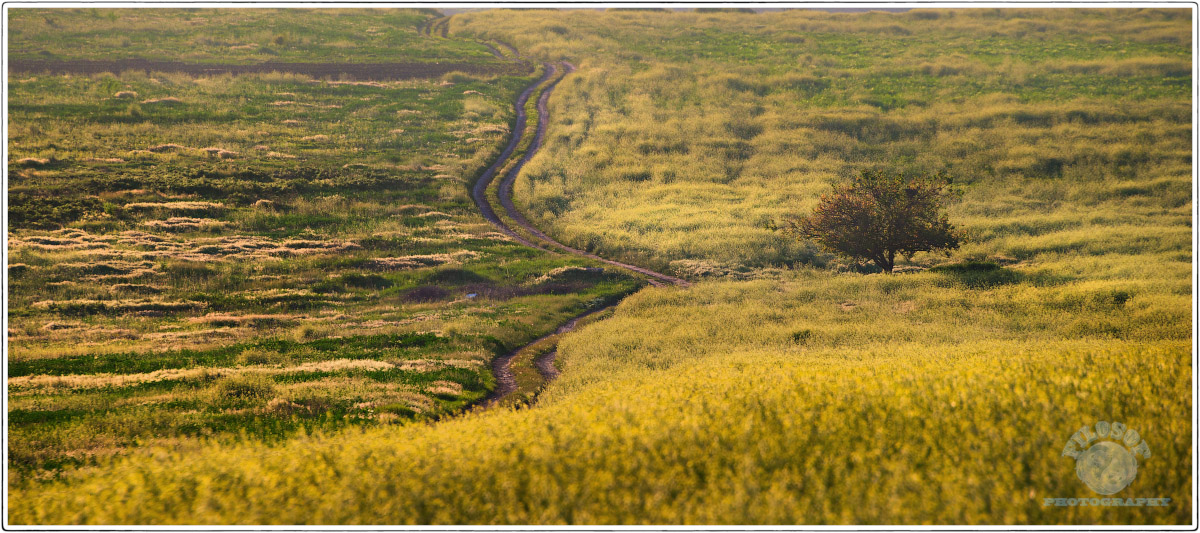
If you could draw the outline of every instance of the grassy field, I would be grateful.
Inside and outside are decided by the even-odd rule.
[[[196,437],[286,439],[298,431],[434,419],[476,403],[494,388],[488,361],[551,331],[568,318],[640,288],[641,282],[614,272],[594,273],[578,268],[592,263],[526,249],[479,218],[466,190],[497,154],[513,125],[512,100],[535,77],[476,77],[464,74],[400,81],[314,79],[289,73],[204,76],[130,71],[89,75],[22,74],[11,80],[9,108],[9,464],[16,476],[44,477],[146,444],[189,446]],[[235,11],[54,11],[55,30],[42,28],[46,15],[16,9],[13,19],[15,50],[28,49],[57,34],[84,35],[98,12],[110,27],[176,28],[156,45],[172,51],[231,23]],[[391,47],[413,42],[412,56],[495,61],[482,44],[416,37],[417,26],[430,15],[416,11],[340,12],[329,25],[314,14],[286,11],[283,19],[334,33],[315,33],[296,60],[322,58],[330,35],[351,35],[362,24],[389,28]],[[272,11],[236,10],[242,25],[275,19]],[[390,48],[390,60],[409,60],[409,48]]]
[[[12,523],[208,524],[1187,524],[1192,517],[1192,365],[1191,28],[1188,10],[917,10],[906,13],[768,13],[501,10],[455,15],[448,23],[450,36],[504,40],[537,60],[569,60],[580,68],[562,81],[551,100],[548,142],[516,182],[516,200],[530,218],[569,244],[704,281],[687,288],[647,288],[627,298],[610,315],[567,335],[557,349],[562,373],[526,410],[495,410],[426,423],[277,434],[291,438],[182,439],[56,471],[52,481],[28,474],[10,479]],[[953,257],[918,255],[893,274],[866,273],[773,229],[783,217],[808,211],[834,181],[868,167],[948,171],[962,194],[949,213],[972,239]],[[1098,421],[1120,421],[1141,434],[1152,451],[1120,498],[1172,498],[1167,507],[1046,507],[1043,498],[1093,498],[1061,449],[1074,432]],[[540,255],[497,240],[480,249],[456,242],[435,252],[476,251],[481,256],[422,272],[471,271],[519,285],[578,262]],[[98,377],[141,358],[46,357],[49,333],[10,358],[10,391],[70,367]],[[200,364],[265,353],[312,353],[277,367],[327,362],[320,340],[299,342],[299,323],[269,342],[256,335],[195,356],[195,367],[244,368],[266,363]],[[56,292],[20,300],[14,284],[13,328],[35,337],[46,320],[74,320],[53,302],[101,298]],[[482,317],[451,324],[405,329],[403,343],[481,341]],[[571,295],[553,296],[564,313],[638,286],[634,279],[614,277]],[[421,202],[482,233],[459,186],[441,203]],[[525,78],[504,90],[481,83],[471,89],[508,102]],[[14,247],[10,261],[30,265],[24,276],[51,270]],[[347,212],[300,194],[308,214]],[[413,287],[417,270],[386,274],[394,286]],[[499,302],[489,308],[499,328],[514,310]],[[321,298],[375,292],[361,287],[321,294]],[[193,403],[209,388],[173,392]],[[267,272],[290,284],[299,270]],[[259,213],[249,196],[234,213]],[[345,349],[371,352],[366,336]],[[527,379],[532,352],[516,362]],[[350,317],[354,302],[328,306]],[[54,401],[88,401],[89,396],[58,395]],[[205,317],[208,309],[165,316]],[[89,321],[105,316],[84,305]]]
[[[370,63],[375,62],[440,62],[499,63],[486,47],[467,41],[425,39],[415,29],[440,15],[434,10],[294,9],[278,10],[197,8],[178,10],[144,9],[14,9],[10,11],[10,59],[84,59],[99,60],[132,59],[181,61],[199,63],[322,62]]]
[[[581,70],[563,83],[551,109],[553,124],[546,149],[531,162],[515,188],[529,216],[568,244],[689,275],[745,276],[747,270],[827,263],[830,259],[772,229],[783,217],[808,211],[833,182],[868,167],[948,172],[966,192],[950,214],[985,242],[997,236],[987,227],[1019,220],[1033,231],[1017,231],[1020,238],[1073,229],[1106,232],[1112,227],[1173,225],[1190,212],[1191,48],[1187,11],[974,10],[916,11],[903,14],[836,14],[798,10],[768,14],[564,12],[539,17],[518,10],[459,15],[450,20],[454,32],[505,39],[536,56],[574,60]],[[1093,223],[1079,212],[1129,218],[1119,223]],[[994,247],[984,244],[969,251],[990,252]]]
[[[1181,264],[1170,280],[1091,281],[1015,278],[1010,271],[972,278],[954,272],[859,276],[806,271],[782,281],[710,282],[688,289],[648,289],[621,303],[615,316],[570,335],[559,348],[566,367],[533,409],[471,416],[438,424],[303,438],[278,447],[249,444],[215,446],[123,461],[70,477],[60,485],[20,487],[13,496],[15,522],[420,524],[427,523],[632,523],[1015,524],[1186,523],[1190,512],[1191,456],[1187,268]],[[1123,497],[1173,497],[1171,508],[1045,508],[1042,497],[1096,497],[1075,478],[1073,461],[1060,455],[1063,444],[1077,428],[1101,419],[1122,421],[1145,436],[1153,452]],[[366,471],[380,483],[362,483]]]

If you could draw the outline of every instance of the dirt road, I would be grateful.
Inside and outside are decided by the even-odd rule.
[[[506,234],[523,244],[545,250],[549,247],[570,254],[588,258],[647,276],[651,285],[660,286],[669,284],[686,287],[691,284],[683,279],[626,263],[608,259],[566,245],[554,239],[532,224],[516,207],[512,199],[513,185],[521,169],[541,149],[549,121],[548,100],[561,78],[549,83],[542,92],[537,102],[538,118],[533,139],[527,151],[499,183],[498,194],[501,203],[507,214],[517,226],[537,238],[535,243],[519,235],[499,218],[487,197],[486,191],[499,169],[505,166],[526,134],[526,103],[538,86],[557,75],[559,68],[564,69],[564,77],[575,71],[575,67],[564,60],[560,65],[545,64],[543,76],[524,90],[515,103],[517,119],[511,140],[499,157],[483,174],[472,189],[472,196],[484,218]],[[516,380],[510,368],[513,359],[524,350],[547,339],[563,335],[573,330],[582,318],[612,306],[591,310],[575,317],[561,326],[554,332],[493,360],[492,369],[497,381],[496,388],[483,403],[484,407],[490,406],[516,391]],[[534,360],[535,366],[548,382],[559,375],[554,363],[557,352],[556,348]],[[516,54],[516,50],[505,44],[509,48]]]
[[[497,159],[479,178],[472,189],[472,198],[484,217],[504,233],[523,244],[540,249],[544,248],[522,237],[506,225],[496,214],[486,195],[487,189],[497,171],[505,165],[521,141],[524,134],[527,115],[525,111],[525,105],[534,90],[542,83],[554,75],[555,69],[547,63],[543,77],[529,85],[519,96],[515,105],[517,114],[516,121],[512,136],[508,144]]]
[[[582,319],[604,311],[616,305],[616,303],[610,305],[590,310],[574,317],[559,327],[554,332],[543,336],[503,356],[495,358],[492,363],[492,370],[497,380],[496,388],[492,392],[482,403],[483,407],[488,407],[503,399],[517,390],[516,380],[510,365],[517,355],[526,350],[551,338],[557,338],[572,331]],[[533,362],[538,371],[548,383],[559,376],[559,370],[553,365],[557,354],[557,345],[550,351],[537,357]]]
[[[500,201],[508,214],[518,225],[539,239],[565,252],[599,261],[648,276],[652,284],[658,286],[668,283],[680,286],[687,286],[691,284],[683,279],[626,263],[608,259],[562,244],[531,224],[515,206],[512,197],[513,184],[523,166],[535,155],[542,145],[549,119],[548,110],[548,99],[554,88],[560,80],[556,80],[543,91],[537,103],[538,121],[535,136],[529,149],[518,163],[501,181],[499,192]],[[567,75],[574,71],[576,67],[564,61],[562,65]]]

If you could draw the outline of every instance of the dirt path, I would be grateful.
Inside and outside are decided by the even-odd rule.
[[[543,336],[492,361],[492,370],[497,380],[496,388],[492,392],[481,404],[485,408],[493,405],[497,402],[516,391],[516,381],[510,366],[514,358],[521,352],[550,338],[557,337],[574,330],[580,320],[609,309],[619,302],[591,310],[576,316],[557,328],[554,332]],[[553,365],[557,352],[557,345],[555,348],[535,359],[533,364],[548,383],[559,376],[559,370]]]
[[[424,35],[430,37],[448,38],[448,24],[451,17],[441,17],[428,20],[420,25],[417,29],[418,34]],[[515,48],[504,42],[495,40],[496,46],[489,41],[475,40],[479,43],[488,48],[490,53],[496,58],[504,60],[513,61],[520,58]],[[496,45],[502,46],[513,54],[511,58],[504,55]]]
[[[538,80],[529,85],[520,95],[515,104],[517,113],[516,122],[510,141],[496,161],[482,174],[475,184],[472,190],[472,198],[485,218],[503,232],[522,244],[544,250],[542,247],[522,237],[506,225],[496,214],[487,198],[486,192],[488,187],[498,170],[505,165],[521,141],[524,133],[527,116],[525,105],[534,90],[557,72],[551,65],[547,64],[544,75]]]
[[[493,41],[511,52],[512,56],[516,58],[520,58],[522,57],[518,50],[513,46],[507,42],[496,39],[493,39]]]
[[[542,145],[548,123],[548,98],[560,79],[549,85],[543,92],[537,103],[538,115],[537,129],[532,144],[521,160],[509,172],[501,181],[499,192],[500,201],[510,217],[521,227],[538,238],[568,253],[589,258],[648,276],[653,285],[660,286],[668,283],[685,287],[691,285],[686,280],[630,264],[604,258],[591,253],[568,246],[550,237],[530,223],[515,206],[512,197],[513,184],[524,164],[534,156]],[[563,61],[563,67],[568,75],[575,70],[575,66]]]
[[[548,382],[558,377],[560,372],[554,365],[557,353],[557,344],[554,349],[540,356],[533,361],[538,370],[546,380]],[[558,328],[554,334],[546,336],[543,339],[551,336],[564,334],[573,331],[579,321],[594,314],[602,312],[616,305],[615,303],[610,305],[592,310],[577,316]]]
[[[490,43],[481,41],[480,43],[487,47],[492,55],[498,59],[508,59],[502,54],[498,48]]]
[[[525,89],[515,103],[517,118],[512,137],[500,156],[480,177],[472,189],[472,196],[482,215],[500,230],[522,244],[544,250],[543,243],[570,254],[585,257],[647,276],[651,285],[660,286],[668,284],[685,287],[691,284],[683,279],[626,263],[608,259],[562,244],[531,224],[516,207],[512,200],[513,184],[520,171],[542,146],[549,120],[547,101],[562,77],[549,83],[542,92],[537,102],[538,119],[530,147],[499,184],[498,195],[501,203],[510,218],[521,228],[542,242],[535,243],[519,235],[499,218],[487,197],[487,189],[496,174],[509,160],[526,133],[525,128],[527,117],[525,106],[534,90],[557,74],[559,68],[564,69],[564,77],[575,71],[574,66],[565,61],[559,66],[544,63],[544,75]],[[615,303],[605,307],[588,311],[569,320],[553,332],[492,361],[492,370],[497,382],[496,388],[480,405],[485,408],[493,405],[517,390],[516,380],[510,366],[514,358],[525,349],[553,337],[560,336],[573,330],[581,319],[616,305]],[[536,358],[534,364],[548,383],[560,374],[554,364],[557,352],[556,348]],[[499,42],[518,56],[517,51],[505,43]]]
[[[428,20],[419,26],[417,30],[419,34],[423,34],[432,37],[437,37],[448,38],[448,27],[449,17],[444,16]]]
[[[516,391],[516,382],[515,377],[510,368],[511,360],[524,348],[524,346],[504,356],[495,358],[492,362],[492,372],[496,379],[496,387],[479,405],[484,408],[490,407],[496,404],[500,400]]]

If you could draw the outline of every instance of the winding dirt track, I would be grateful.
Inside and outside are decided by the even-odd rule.
[[[486,191],[497,171],[504,166],[523,138],[527,116],[525,105],[534,90],[542,83],[555,74],[555,69],[547,63],[544,75],[525,89],[518,98],[515,105],[517,114],[516,122],[511,139],[499,157],[479,178],[472,189],[472,196],[474,201],[484,217],[504,233],[525,245],[544,250],[542,247],[520,236],[499,219],[487,198]]]
[[[547,381],[551,381],[559,376],[559,371],[553,364],[557,354],[557,345],[555,348],[535,359],[534,363],[537,369]],[[552,334],[545,337],[544,338],[556,335],[561,335],[574,330],[579,321],[589,316],[606,310],[617,304],[612,304],[601,308],[598,308],[577,316],[561,326]]]
[[[588,252],[565,245],[550,237],[530,223],[515,206],[512,199],[512,189],[516,178],[523,167],[542,146],[549,118],[548,113],[548,98],[560,79],[547,86],[537,102],[538,121],[534,139],[529,149],[519,161],[502,180],[499,186],[499,198],[508,215],[521,227],[538,238],[568,253],[585,257],[639,273],[650,277],[650,283],[656,286],[661,286],[667,283],[688,287],[690,283],[682,279],[630,264],[604,258]],[[568,75],[575,70],[574,66],[564,61],[562,65]]]
[[[493,39],[493,41],[511,52],[512,55],[517,58],[521,58],[522,57],[518,50],[513,46],[507,42],[496,39]]]
[[[564,252],[602,262],[647,276],[650,284],[657,286],[672,284],[678,286],[691,285],[686,280],[630,264],[608,259],[562,244],[531,224],[516,207],[512,199],[513,185],[520,171],[542,146],[549,120],[547,103],[551,94],[562,77],[546,85],[537,102],[538,119],[532,142],[523,156],[503,178],[498,187],[498,195],[503,208],[516,225],[535,237],[540,243],[535,243],[519,235],[496,215],[496,211],[488,200],[486,192],[497,171],[507,163],[525,135],[527,116],[525,105],[535,89],[556,75],[559,68],[565,69],[563,77],[575,71],[575,67],[564,60],[560,65],[544,64],[544,75],[525,89],[515,103],[517,118],[512,137],[501,155],[481,176],[472,189],[472,196],[483,217],[503,232],[522,244],[544,250],[543,243]],[[494,405],[500,400],[516,391],[516,380],[509,366],[515,356],[532,345],[572,331],[582,318],[612,307],[615,303],[605,307],[588,311],[573,318],[553,332],[492,361],[492,369],[497,381],[496,389],[481,403],[485,407]],[[557,353],[557,347],[533,361],[535,366],[548,382],[560,374],[553,364]],[[505,43],[499,43],[519,56],[515,49]]]
[[[607,306],[590,310],[571,319],[559,327],[554,332],[543,336],[501,357],[495,358],[492,363],[492,370],[497,382],[496,388],[492,392],[483,402],[484,407],[490,406],[516,391],[516,381],[510,365],[516,355],[536,344],[553,337],[560,336],[573,330],[581,319],[606,310],[617,304],[613,303]],[[534,365],[547,382],[558,377],[559,371],[553,364],[557,354],[557,345],[555,348],[535,359]]]
[[[492,55],[498,59],[506,59],[504,55],[500,51],[497,47],[487,42],[480,42],[489,49],[489,51]]]

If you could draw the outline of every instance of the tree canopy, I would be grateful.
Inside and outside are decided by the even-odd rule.
[[[948,252],[959,247],[962,235],[949,221],[942,206],[949,195],[947,179],[943,176],[908,175],[898,172],[865,170],[847,184],[835,186],[832,193],[822,196],[819,204],[811,214],[789,220],[787,230],[801,237],[813,240],[826,249],[857,261],[866,260],[873,262],[888,273],[894,270],[896,255],[909,257],[918,252],[942,250]]]

